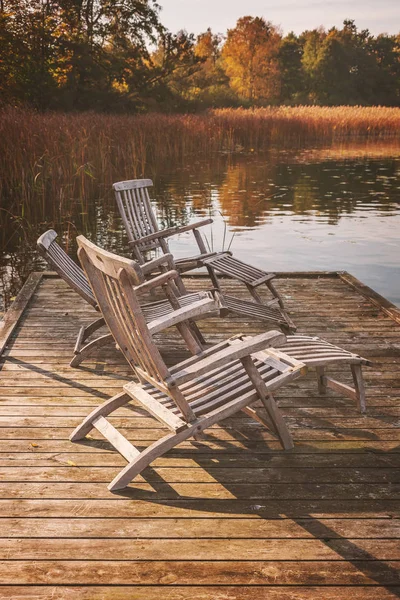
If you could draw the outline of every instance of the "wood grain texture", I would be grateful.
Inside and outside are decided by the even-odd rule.
[[[9,309],[0,323],[0,358],[12,334],[24,312],[30,301],[35,291],[42,279],[43,273],[35,273],[30,273],[30,275]]]
[[[364,367],[368,412],[361,416],[353,402],[329,389],[319,394],[315,371],[274,394],[295,442],[294,450],[284,454],[274,437],[244,414],[232,417],[211,428],[203,441],[187,441],[156,461],[125,493],[109,494],[105,485],[125,463],[97,431],[83,444],[71,444],[67,437],[86,414],[120,391],[130,379],[130,370],[114,347],[104,348],[76,372],[68,368],[77,325],[89,324],[95,312],[58,279],[44,275],[9,338],[0,366],[0,599],[120,600],[124,599],[209,600],[334,600],[350,597],[354,600],[393,600],[400,597],[400,489],[398,470],[400,463],[400,329],[393,316],[336,274],[279,274],[274,282],[301,334],[316,335],[373,361],[373,367]],[[108,420],[141,449],[165,435],[161,424],[138,406],[118,409]],[[239,315],[225,319],[204,321],[201,327],[207,342],[218,343],[236,334],[258,335],[266,325]],[[156,338],[164,358],[171,366],[188,356],[178,336],[169,331]],[[350,368],[338,364],[326,368],[327,376],[353,386]],[[224,293],[244,298],[248,292],[236,282],[220,278]],[[193,292],[206,288],[203,277],[185,277],[185,285]]]

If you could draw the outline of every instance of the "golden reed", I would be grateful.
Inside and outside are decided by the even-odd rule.
[[[206,156],[215,152],[254,151],[267,150],[270,146],[303,148],[312,145],[328,145],[334,142],[356,138],[375,140],[390,137],[400,137],[400,108],[343,106],[339,107],[320,107],[301,106],[251,109],[222,109],[194,115],[169,115],[154,113],[143,115],[113,115],[93,113],[64,114],[60,113],[39,113],[29,110],[14,108],[5,108],[0,111],[0,201],[2,207],[29,219],[29,211],[38,208],[37,203],[52,207],[51,219],[62,214],[71,202],[81,204],[83,212],[94,193],[98,197],[118,179],[152,176],[159,164],[170,161],[172,167],[191,155]]]

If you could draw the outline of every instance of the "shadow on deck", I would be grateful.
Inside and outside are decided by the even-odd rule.
[[[92,319],[93,311],[60,280],[50,275],[33,274],[5,321],[0,337],[4,352],[0,364],[0,517],[1,531],[0,598],[68,598],[94,600],[131,598],[202,599],[334,600],[351,596],[355,600],[383,600],[400,597],[400,522],[399,518],[400,414],[400,313],[396,308],[347,274],[282,274],[276,283],[300,332],[317,335],[373,360],[373,366],[365,369],[368,405],[367,415],[361,417],[351,402],[332,392],[320,397],[312,373],[276,394],[295,441],[295,450],[284,454],[271,434],[245,416],[236,416],[209,430],[203,442],[186,442],[158,460],[122,493],[110,494],[106,486],[125,461],[98,434],[80,444],[69,443],[68,435],[94,405],[118,392],[131,375],[119,352],[109,346],[77,371],[68,367],[79,325]],[[160,424],[136,406],[119,410],[111,420],[137,447],[144,447],[165,433]],[[205,338],[213,342],[236,333],[259,333],[264,324],[232,318],[225,321],[210,320],[201,324]],[[160,337],[160,345],[171,364],[183,358],[184,351],[175,335]],[[202,277],[190,278],[188,286],[194,289],[207,285]],[[241,295],[239,284],[226,280],[226,290]]]

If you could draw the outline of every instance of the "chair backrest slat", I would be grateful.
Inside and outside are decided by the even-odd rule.
[[[155,217],[154,210],[152,209],[151,202],[147,186],[146,188],[141,188],[137,190],[137,194],[140,194],[141,198],[141,202],[140,204],[145,221],[146,220],[148,228],[148,235],[159,229],[158,224]]]
[[[106,322],[118,345],[125,356],[134,369],[139,368],[141,376],[148,380],[154,379],[161,384],[165,378],[169,376],[169,372],[150,334],[136,293],[134,288],[145,280],[138,264],[134,261],[117,256],[99,248],[87,240],[82,236],[78,237],[79,250],[78,255],[86,272],[98,303]]]
[[[126,231],[129,240],[136,242],[145,236],[159,231],[156,214],[153,209],[149,193],[148,188],[153,185],[151,180],[145,179],[124,181],[113,184],[116,196],[117,203]],[[170,252],[167,240],[162,237],[150,242],[144,242],[137,244],[133,247],[133,253],[136,260],[141,264],[145,263],[149,260],[148,252],[152,250],[160,250],[161,253],[166,254]],[[174,284],[179,291],[180,296],[187,293],[183,280],[180,276]]]
[[[133,180],[130,182],[121,182],[125,184],[131,183],[132,187],[125,185],[120,190],[120,182],[113,185],[115,191],[118,207],[127,230],[131,242],[152,233],[158,231],[158,224],[152,213],[151,203],[147,188],[152,185],[151,180]]]
[[[127,233],[129,241],[135,241],[150,234],[157,232],[159,229],[151,204],[148,188],[154,184],[150,179],[142,179],[140,180],[133,180],[115,183],[113,186],[119,211]],[[152,242],[146,242],[135,247],[139,253],[138,259],[141,259],[140,253],[145,253],[159,247],[159,243],[156,241]]]
[[[37,246],[40,253],[54,270],[83,298],[92,306],[97,307],[97,303],[84,272],[79,265],[75,263],[63,249],[56,243],[57,233],[53,230],[49,230],[40,236],[37,242]]]

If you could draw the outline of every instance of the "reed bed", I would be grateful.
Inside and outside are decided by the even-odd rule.
[[[43,114],[24,109],[6,108],[0,112],[0,194],[2,210],[28,221],[40,212],[49,221],[60,221],[60,215],[69,215],[69,205],[85,213],[92,198],[101,198],[113,181],[145,175],[152,176],[160,165],[177,164],[191,156],[206,156],[216,152],[255,151],[266,150],[272,146],[301,148],[316,144],[327,145],[340,140],[360,137],[365,140],[389,137],[400,137],[400,109],[379,107],[299,107],[257,108],[253,109],[222,109],[196,115],[168,115],[155,113],[143,115],[110,115],[94,113],[67,114],[55,113]]]
[[[76,232],[83,232],[110,248],[120,248],[118,225],[115,221],[115,208],[111,190],[112,182],[127,178],[161,176],[204,157],[214,162],[219,153],[252,152],[274,149],[289,151],[295,149],[299,160],[316,160],[315,149],[339,152],[351,153],[355,144],[359,156],[360,146],[385,155],[377,146],[394,145],[400,141],[400,109],[349,107],[281,107],[277,108],[215,110],[196,115],[167,115],[163,114],[129,115],[38,113],[30,110],[7,108],[0,110],[0,309],[9,303],[30,271],[42,267],[33,250],[37,236],[50,226],[58,231],[67,250],[73,253]]]

